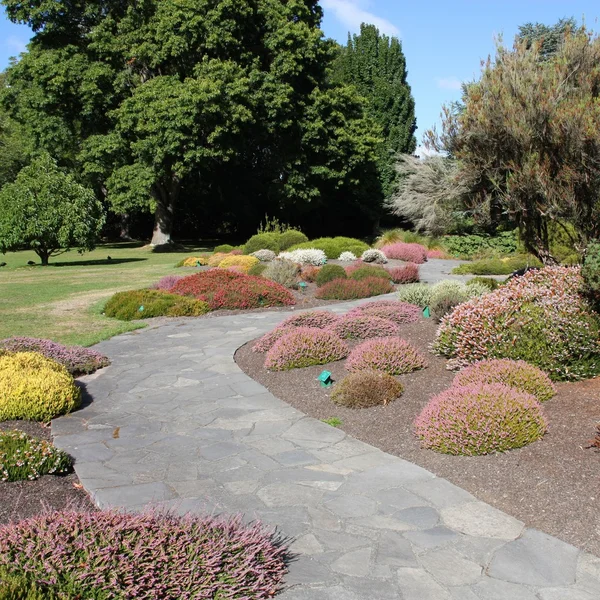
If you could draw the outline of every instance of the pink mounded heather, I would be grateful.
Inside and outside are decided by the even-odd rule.
[[[348,315],[340,319],[328,328],[342,339],[365,339],[395,336],[399,334],[400,330],[397,324],[390,320],[360,314],[356,315]]]
[[[413,263],[408,263],[399,267],[391,267],[387,269],[391,276],[393,283],[398,284],[416,283],[420,281],[419,269],[418,265]]]
[[[339,320],[339,316],[332,312],[324,310],[313,310],[293,315],[284,320],[278,327],[307,327],[324,328],[333,324]]]
[[[427,366],[425,359],[410,343],[398,337],[385,337],[372,339],[362,343],[353,349],[346,362],[346,369],[352,372],[363,370],[374,370],[383,372],[393,375],[399,375],[423,368]]]
[[[472,456],[500,452],[522,447],[542,438],[547,430],[547,422],[540,405],[534,396],[502,384],[495,383],[452,387],[431,399],[416,419],[414,425],[415,434],[421,439],[423,447],[447,454]]]
[[[444,251],[440,249],[431,249],[427,251],[427,258],[430,259],[448,259],[453,258],[450,256]]]
[[[501,383],[531,394],[536,397],[539,402],[543,402],[553,397],[556,393],[556,388],[546,373],[540,369],[522,360],[498,359],[491,359],[478,362],[464,369],[457,374],[453,382],[453,386],[464,386],[468,385]]]
[[[421,264],[427,261],[427,248],[419,244],[415,243],[395,242],[397,243],[388,244],[382,247],[381,250],[388,259],[396,259],[418,264]]]
[[[265,363],[265,368],[277,371],[286,370],[330,363],[345,358],[349,352],[348,346],[336,335],[329,331],[316,328],[298,327],[278,340],[267,353]]]
[[[260,524],[244,525],[239,517],[231,519],[151,513],[136,514],[105,511],[86,513],[65,511],[42,515],[0,527],[0,566],[15,574],[26,574],[31,580],[51,585],[75,585],[83,598],[96,591],[102,591],[112,598],[127,598],[143,600],[176,598],[180,600],[203,598],[241,599],[254,600],[271,598],[279,591],[285,573],[286,550],[279,539],[264,530]]]
[[[155,284],[151,285],[149,289],[153,289],[162,290],[170,292],[177,282],[183,278],[183,276],[177,275],[168,275],[163,277]]]
[[[421,316],[422,312],[420,307],[407,303],[393,300],[389,301],[383,300],[364,304],[349,311],[346,316],[372,316],[394,321],[399,324],[409,323],[418,321]]]
[[[262,353],[268,352],[280,338],[298,328],[293,326],[285,327],[280,325],[257,340],[253,346],[251,351]]]

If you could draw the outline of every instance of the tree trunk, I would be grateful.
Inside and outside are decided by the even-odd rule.
[[[41,265],[44,266],[48,266],[49,264],[49,260],[50,252],[46,250],[38,248],[35,252],[39,257],[41,261]]]
[[[171,235],[173,226],[175,205],[179,195],[180,189],[180,181],[175,175],[168,186],[157,184],[153,191],[153,195],[157,203],[155,214],[155,222],[151,244],[153,246],[158,246],[171,243]]]
[[[120,227],[119,239],[123,241],[131,241],[132,239],[130,235],[130,216],[128,213],[120,215]]]

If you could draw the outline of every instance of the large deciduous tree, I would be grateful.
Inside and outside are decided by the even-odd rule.
[[[415,132],[416,128],[415,104],[407,78],[406,60],[399,39],[381,34],[375,25],[361,24],[360,34],[349,35],[347,45],[339,49],[339,53],[334,63],[333,76],[334,80],[354,85],[362,96],[368,99],[368,109],[370,116],[380,125],[385,142],[381,147],[380,168],[383,190],[387,199],[394,191],[397,175],[395,167],[397,154],[412,154],[416,148]]]
[[[493,205],[519,226],[521,237],[528,250],[546,263],[556,262],[550,251],[549,229],[569,223],[575,234],[574,245],[582,251],[588,240],[600,237],[600,40],[579,29],[576,33],[567,32],[552,59],[547,59],[540,40],[532,44],[518,40],[512,49],[498,45],[495,60],[489,59],[483,66],[480,80],[465,87],[463,98],[464,109],[457,112],[446,110],[439,147],[450,148],[459,165],[459,177],[470,190],[473,203],[481,203],[493,197]]]

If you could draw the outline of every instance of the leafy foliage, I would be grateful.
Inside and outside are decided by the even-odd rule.
[[[594,297],[600,297],[600,242],[594,241],[588,245],[584,262],[581,271],[582,278],[587,291]]]
[[[450,254],[458,258],[469,260],[491,254],[500,256],[514,254],[517,250],[517,239],[515,231],[500,232],[494,236],[479,234],[457,235],[446,236],[443,240],[444,246]]]
[[[368,370],[380,371],[392,375],[398,375],[411,372],[427,366],[425,359],[410,343],[398,337],[383,337],[365,341],[353,349],[346,362],[346,369],[352,372]]]
[[[388,374],[373,370],[362,370],[355,373],[351,373],[335,386],[331,394],[332,401],[349,408],[367,408],[379,405],[386,405],[400,397],[403,391],[403,385],[397,380]]]

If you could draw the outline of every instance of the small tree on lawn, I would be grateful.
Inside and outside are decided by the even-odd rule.
[[[47,265],[50,257],[63,253],[75,246],[81,252],[92,250],[104,222],[104,216],[102,206],[91,190],[81,185],[71,176],[61,171],[51,157],[46,154],[36,159],[28,166],[22,169],[13,183],[6,184],[0,191],[0,249],[3,253],[27,248],[32,250],[40,257],[42,265]]]

